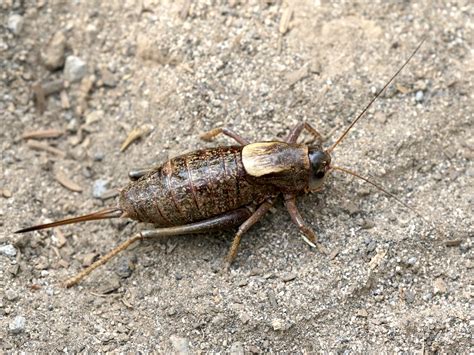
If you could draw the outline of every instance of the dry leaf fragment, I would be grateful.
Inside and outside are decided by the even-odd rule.
[[[282,16],[280,20],[279,29],[280,34],[283,35],[287,32],[289,28],[289,24],[293,14],[293,8],[290,6],[283,11]]]
[[[59,137],[64,134],[64,130],[54,129],[42,129],[44,130],[25,131],[22,135],[22,139],[34,139],[51,138],[55,138]]]
[[[71,107],[69,97],[66,91],[64,90],[63,89],[60,93],[60,95],[61,105],[63,109],[68,109]]]
[[[372,270],[376,268],[381,262],[387,253],[387,250],[379,250],[375,256],[373,257],[369,263],[369,268]]]
[[[36,150],[42,150],[56,155],[63,158],[67,157],[65,152],[61,150],[44,143],[33,140],[28,140],[27,143],[28,147],[29,147]]]
[[[410,92],[411,90],[403,85],[399,83],[396,83],[395,86],[398,92],[400,92],[402,94],[406,94]]]
[[[56,180],[63,186],[68,189],[75,192],[81,192],[83,191],[82,187],[81,187],[65,175],[62,171],[58,171],[55,176]]]
[[[451,240],[447,240],[445,241],[445,245],[448,247],[455,247],[460,245],[461,243],[462,245],[463,240],[461,239],[453,239]]]
[[[120,151],[123,152],[128,148],[130,144],[151,132],[153,128],[151,125],[144,125],[142,126],[134,129],[130,132],[120,148]]]
[[[54,231],[54,241],[57,248],[61,248],[65,245],[67,241],[64,235],[64,233],[58,228],[57,227]]]
[[[182,6],[182,7],[179,13],[179,17],[183,20],[184,20],[188,17],[192,1],[190,0],[186,0]]]

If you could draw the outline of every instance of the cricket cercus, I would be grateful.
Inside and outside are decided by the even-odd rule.
[[[316,235],[301,217],[296,205],[296,196],[304,192],[314,192],[321,189],[329,172],[338,171],[350,174],[371,184],[417,214],[415,210],[377,184],[346,168],[332,165],[331,153],[374,102],[385,90],[421,47],[422,40],[411,55],[391,78],[329,148],[323,149],[322,136],[307,122],[298,123],[282,141],[275,141],[251,143],[228,128],[216,128],[204,134],[201,138],[208,140],[222,133],[237,141],[238,145],[217,147],[199,150],[173,158],[158,167],[132,171],[129,175],[132,181],[120,191],[117,205],[94,213],[22,229],[15,233],[22,233],[79,222],[112,218],[129,218],[142,222],[154,224],[158,229],[141,231],[65,282],[66,287],[73,286],[97,268],[138,240],[149,238],[205,232],[240,225],[226,258],[227,267],[235,259],[242,235],[268,212],[279,195],[283,195],[285,205],[293,221],[311,243],[318,245]],[[303,130],[307,130],[313,138],[309,144],[296,143]]]

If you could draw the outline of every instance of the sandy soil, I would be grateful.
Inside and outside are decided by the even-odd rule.
[[[473,8],[465,1],[388,2],[376,5],[338,4],[316,1],[278,1],[180,2],[168,1],[68,2],[7,0],[0,3],[0,115],[1,119],[0,244],[0,342],[2,350],[58,352],[150,350],[191,352],[340,351],[382,350],[468,353],[471,343],[472,224],[473,187]],[[220,264],[231,243],[233,231],[140,243],[98,270],[78,286],[66,290],[58,284],[145,226],[121,220],[94,222],[19,236],[12,233],[19,228],[113,205],[115,201],[101,194],[101,183],[108,193],[126,184],[129,169],[157,164],[169,157],[202,147],[230,143],[223,137],[212,143],[201,142],[198,134],[217,126],[227,125],[254,141],[283,137],[294,124],[305,119],[334,140],[426,35],[426,43],[406,69],[334,153],[334,162],[374,178],[407,203],[418,208],[429,223],[362,182],[334,172],[322,193],[300,197],[299,208],[331,254],[326,256],[306,245],[281,203],[244,237],[238,258],[228,274],[220,273]],[[135,127],[153,130],[121,152],[120,146]],[[57,138],[23,139],[25,131],[59,130]],[[63,69],[64,57],[79,57],[72,69]],[[63,86],[65,78],[81,80]]]

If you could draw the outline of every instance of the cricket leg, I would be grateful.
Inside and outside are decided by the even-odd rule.
[[[106,263],[116,255],[137,241],[149,238],[182,235],[208,232],[214,230],[219,230],[228,228],[240,224],[248,219],[252,214],[248,208],[243,207],[215,217],[187,225],[149,230],[141,231],[118,246],[76,275],[70,278],[63,283],[64,287],[68,288],[78,283],[97,268]]]
[[[300,230],[311,243],[316,246],[321,253],[327,254],[327,250],[323,245],[318,242],[316,234],[310,226],[309,227],[300,214],[296,205],[296,196],[293,194],[284,194],[284,202],[293,222],[297,225]]]
[[[285,142],[290,143],[296,143],[297,140],[301,134],[303,130],[304,129],[305,129],[313,136],[313,140],[311,142],[315,141],[319,142],[317,143],[321,145],[324,140],[323,136],[314,128],[308,123],[306,122],[301,122],[296,125],[289,133],[287,137],[285,138]]]
[[[202,140],[208,141],[212,140],[214,137],[220,134],[223,134],[233,139],[242,145],[246,145],[250,143],[249,141],[230,129],[223,127],[219,128],[215,128],[209,131],[204,133],[200,136]]]
[[[275,202],[278,195],[271,197],[266,199],[257,209],[239,228],[234,238],[230,249],[226,257],[225,262],[224,269],[227,270],[235,258],[240,244],[241,239],[243,234],[247,231],[267,213],[271,208]]]

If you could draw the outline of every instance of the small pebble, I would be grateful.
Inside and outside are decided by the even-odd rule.
[[[288,273],[283,275],[282,276],[282,280],[285,282],[289,282],[295,279],[296,279],[297,275],[293,273]]]
[[[85,254],[82,258],[82,265],[83,267],[87,267],[91,265],[97,258],[98,256],[98,254],[93,252],[94,253],[89,253]]]
[[[438,278],[433,282],[434,292],[435,294],[439,294],[446,293],[447,291],[447,286],[445,282],[442,278]]]
[[[171,335],[170,340],[171,343],[177,353],[182,354],[188,354],[190,353],[189,344],[189,340],[186,338],[180,337],[175,335]]]
[[[100,293],[103,294],[108,294],[112,293],[120,288],[121,285],[119,279],[115,276],[111,276],[106,279],[99,289]]]
[[[236,342],[232,344],[230,348],[230,354],[233,355],[244,355],[244,348],[242,343],[240,342]]]
[[[240,279],[237,283],[237,284],[239,287],[243,287],[248,285],[248,280],[246,279]]]
[[[45,65],[49,70],[55,70],[62,67],[64,65],[65,61],[66,37],[62,31],[57,31],[50,40],[46,49],[43,54],[42,58]]]
[[[115,268],[115,273],[120,277],[124,279],[130,277],[133,271],[134,267],[134,262],[128,258],[122,258],[118,263],[118,264]]]
[[[375,223],[373,221],[366,219],[364,219],[361,224],[361,228],[364,229],[371,229],[375,227]]]
[[[5,296],[7,300],[12,302],[14,301],[18,298],[18,294],[14,291],[11,289],[9,289],[5,291]]]
[[[8,19],[7,27],[13,34],[18,35],[20,34],[23,28],[24,20],[22,16],[18,14],[12,14]]]
[[[113,74],[109,71],[106,69],[104,69],[101,74],[103,85],[107,87],[115,87],[117,84],[117,80],[114,74]]]
[[[374,240],[370,241],[368,245],[367,246],[367,253],[371,253],[372,252],[376,249],[377,245],[376,241],[372,241]]]
[[[18,316],[14,318],[14,319],[9,325],[9,329],[12,334],[18,334],[24,331],[26,323],[26,321],[25,317],[21,316]]]
[[[424,99],[424,95],[423,91],[420,90],[416,92],[415,96],[415,100],[418,102],[422,102]]]
[[[422,297],[424,301],[430,301],[432,299],[433,295],[431,292],[427,292],[429,293],[424,294]]]
[[[359,309],[357,312],[357,316],[360,317],[367,318],[368,316],[368,311],[365,309]]]
[[[11,244],[7,244],[7,245],[0,246],[0,254],[2,254],[9,257],[13,257],[16,256],[17,252],[15,247]]]
[[[169,316],[175,316],[173,315],[177,314],[177,312],[175,308],[172,307],[166,310],[166,314]]]
[[[95,180],[93,184],[93,189],[92,194],[94,198],[101,198],[101,197],[107,189],[108,182],[107,180],[99,179],[97,180]]]
[[[415,293],[411,291],[406,291],[405,294],[405,301],[409,304],[413,303],[415,300]]]
[[[415,257],[411,257],[407,260],[407,264],[411,266],[415,265],[417,261],[417,258]]]
[[[284,321],[276,318],[277,319],[273,319],[271,323],[273,330],[278,331],[284,330]]]
[[[104,159],[105,155],[102,151],[94,153],[93,158],[94,161],[102,161]]]
[[[241,317],[239,317],[240,321],[244,324],[246,324],[250,321],[251,317],[246,313],[245,313],[239,316]]]
[[[12,264],[14,265],[10,265],[7,269],[7,270],[10,274],[15,276],[18,275],[18,274],[20,270],[19,264]]]
[[[85,61],[78,57],[74,56],[68,56],[65,61],[64,74],[65,79],[70,82],[75,82],[79,81],[86,75],[87,71],[87,65]]]

